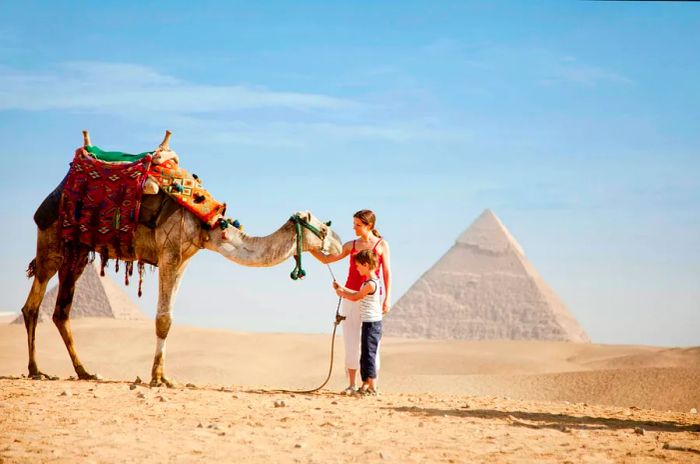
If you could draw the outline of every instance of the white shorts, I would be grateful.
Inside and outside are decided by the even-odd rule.
[[[354,302],[343,298],[341,308],[341,312],[346,318],[341,324],[343,332],[345,351],[345,365],[346,369],[360,370],[361,340],[361,333],[362,323],[359,302]],[[380,351],[381,343],[377,350],[376,363],[376,369],[378,370],[380,366]]]

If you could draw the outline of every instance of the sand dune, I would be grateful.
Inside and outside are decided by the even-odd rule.
[[[0,463],[149,462],[354,462],[449,463],[462,462],[527,463],[700,462],[700,419],[688,410],[700,404],[698,349],[669,349],[639,346],[610,346],[548,342],[470,342],[385,339],[379,396],[361,398],[336,394],[344,385],[340,347],[336,355],[338,366],[327,389],[311,395],[277,393],[260,389],[317,387],[327,373],[330,335],[255,334],[174,326],[168,341],[166,371],[182,384],[177,389],[153,388],[132,382],[138,376],[148,381],[154,346],[154,331],[152,322],[84,319],[72,322],[79,354],[90,371],[102,373],[106,381],[33,381],[19,376],[26,371],[26,335],[22,325],[0,325]],[[67,353],[52,323],[37,327],[39,368],[64,378],[74,375]]]
[[[382,349],[381,389],[386,392],[439,393],[502,396],[525,400],[547,400],[683,411],[700,405],[700,348],[672,349],[655,347],[582,344],[558,342],[506,341],[456,341],[410,340],[385,338]],[[174,326],[168,339],[166,372],[180,382],[186,383],[278,388],[313,388],[322,382],[328,370],[330,335],[241,333],[181,326]],[[105,319],[83,319],[72,322],[79,355],[86,367],[108,379],[130,380],[138,376],[148,380],[155,342],[153,324],[148,321],[120,321]],[[39,365],[46,372],[63,377],[74,375],[67,353],[53,324],[39,324],[37,331],[37,354]],[[17,376],[26,372],[26,333],[21,325],[0,326],[0,375]],[[342,344],[339,335],[336,346],[336,370],[327,388],[340,391],[344,386],[342,367]]]

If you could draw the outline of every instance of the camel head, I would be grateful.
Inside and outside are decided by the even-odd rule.
[[[218,252],[230,260],[246,266],[261,267],[273,266],[282,262],[291,256],[296,255],[300,246],[302,251],[315,250],[325,254],[338,254],[342,252],[342,243],[340,237],[331,228],[329,223],[324,223],[308,211],[298,211],[275,232],[265,237],[251,237],[233,226],[222,229],[218,227],[206,231],[203,247]]]
[[[325,254],[338,254],[342,252],[342,243],[341,239],[337,233],[331,229],[331,221],[324,223],[317,218],[309,211],[299,211],[290,218],[291,222],[295,223],[295,230],[298,221],[302,232],[302,251],[307,251],[312,248]]]

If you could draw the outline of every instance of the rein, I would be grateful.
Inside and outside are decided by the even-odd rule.
[[[320,239],[325,242],[326,233],[321,231],[307,221],[298,214],[295,214],[289,218],[295,225],[297,248],[296,253],[294,257],[296,262],[295,267],[290,274],[292,280],[302,279],[306,276],[306,272],[302,267],[302,247],[303,233],[302,228],[306,228]],[[331,221],[324,223],[330,227],[331,225]]]

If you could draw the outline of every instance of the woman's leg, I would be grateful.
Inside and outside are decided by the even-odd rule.
[[[361,326],[361,317],[358,303],[343,299],[342,305],[343,313],[346,317],[342,324],[345,349],[345,365],[349,381],[349,386],[354,388],[356,384],[356,374],[359,369]]]

